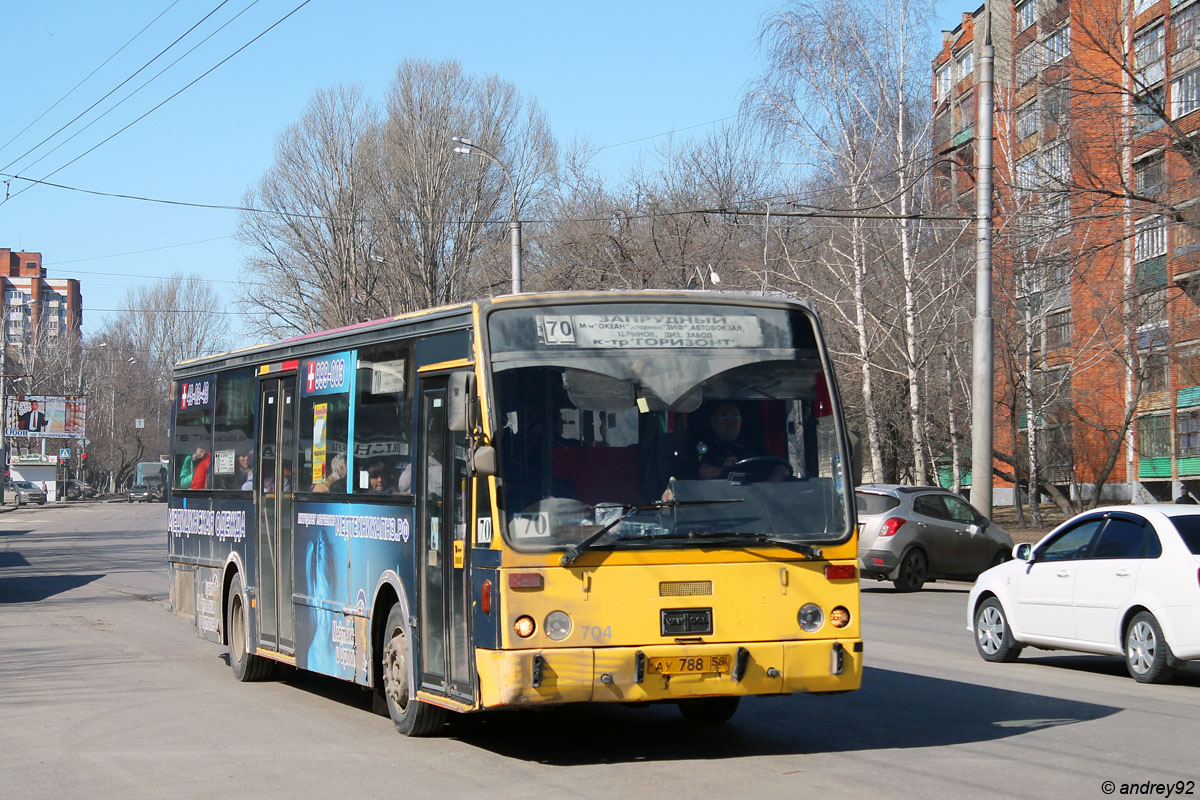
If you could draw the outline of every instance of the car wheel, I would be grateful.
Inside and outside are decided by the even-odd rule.
[[[978,652],[983,659],[992,662],[1010,662],[1016,660],[1023,647],[1013,637],[1001,604],[995,597],[989,597],[977,607],[974,620],[975,641]]]
[[[727,722],[735,713],[739,705],[740,698],[736,696],[726,697],[699,698],[679,701],[678,705],[681,713],[687,722],[697,725],[712,725]]]
[[[404,617],[398,604],[392,607],[388,615],[385,630],[385,645],[382,656],[382,688],[388,711],[395,727],[402,734],[413,737],[428,736],[442,727],[446,716],[444,709],[423,702],[410,695],[407,639],[405,630]]]
[[[921,589],[927,578],[927,562],[925,554],[921,550],[914,548],[906,553],[900,565],[897,576],[893,582],[897,592],[913,592]]]
[[[1125,633],[1125,645],[1126,665],[1130,674],[1135,680],[1145,683],[1158,683],[1167,680],[1174,672],[1172,665],[1174,658],[1169,646],[1155,617],[1148,612],[1141,612],[1133,617]]]
[[[247,682],[260,680],[268,676],[273,662],[248,652],[248,630],[246,616],[246,602],[241,576],[236,574],[229,589],[226,626],[229,640],[229,660],[235,677],[240,681]]]

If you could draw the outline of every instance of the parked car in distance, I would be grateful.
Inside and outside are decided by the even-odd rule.
[[[47,501],[46,495],[41,488],[29,481],[10,481],[5,484],[4,497],[6,503],[10,500],[19,504],[26,504],[30,503],[44,505]]]
[[[1011,536],[956,494],[938,487],[885,484],[863,484],[855,489],[859,532],[858,548],[860,573],[866,577],[892,581],[899,592],[917,591],[927,582],[938,579],[972,580],[983,571],[1008,559],[1013,546]]]
[[[89,497],[93,497],[96,493],[94,489],[81,481],[71,479],[65,483],[64,496],[69,500],[77,500]]]
[[[1024,543],[1013,548],[1014,560],[982,573],[969,594],[967,628],[973,632],[978,652],[988,662],[1014,661],[1025,646],[1124,656],[1129,674],[1140,683],[1164,682],[1183,661],[1200,659],[1200,506],[1160,504],[1101,508],[1071,517],[1035,545]]]
[[[145,484],[134,484],[129,489],[127,494],[129,502],[150,502],[152,498],[149,487]]]

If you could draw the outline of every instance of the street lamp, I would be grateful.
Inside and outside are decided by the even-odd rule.
[[[513,179],[508,169],[493,153],[463,137],[455,136],[451,140],[458,144],[454,149],[455,153],[467,155],[478,155],[489,159],[500,168],[508,182],[510,188],[512,200],[512,218],[510,224],[511,244],[512,294],[522,293],[521,259],[521,224],[519,219],[518,202]]]

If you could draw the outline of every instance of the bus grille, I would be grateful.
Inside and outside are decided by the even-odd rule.
[[[705,596],[712,595],[712,581],[674,581],[672,582],[660,582],[659,589],[660,597]]]

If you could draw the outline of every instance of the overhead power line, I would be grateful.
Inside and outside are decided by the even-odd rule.
[[[210,68],[156,105],[129,123],[98,143],[45,176],[40,180],[25,179],[31,183],[2,202],[15,198],[35,185],[47,184],[45,179],[50,177],[77,162],[130,128],[197,83],[263,37],[311,2],[313,0],[303,0],[300,4]],[[180,205],[191,205],[202,208],[202,204],[176,203]],[[95,194],[105,194],[98,192],[91,192]]]
[[[140,36],[172,8],[178,4],[179,0],[173,0],[168,6],[88,74],[63,95],[0,147],[0,153],[66,99],[77,89],[81,86]]]

